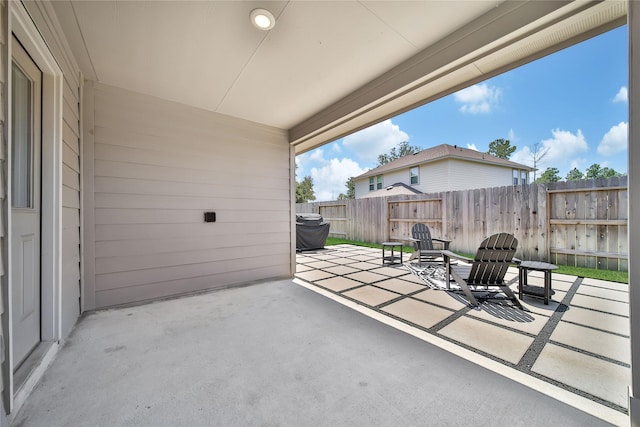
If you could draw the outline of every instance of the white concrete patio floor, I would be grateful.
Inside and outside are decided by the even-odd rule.
[[[86,426],[241,426],[250,425],[317,426],[546,426],[550,424],[569,426],[629,425],[625,402],[629,380],[627,292],[624,285],[554,275],[555,303],[548,305],[525,299],[526,311],[484,302],[479,309],[469,308],[461,296],[429,288],[404,267],[381,267],[381,251],[351,246],[341,246],[298,255],[299,279],[268,282],[84,314],[21,409],[14,408],[10,423],[19,427]]]
[[[628,389],[630,382],[629,300],[628,285],[553,273],[552,288],[556,291],[548,306],[539,298],[523,297],[523,311],[506,303],[483,301],[478,308],[470,307],[463,294],[432,289],[405,265],[382,266],[381,250],[348,245],[338,245],[315,251],[302,252],[297,255],[297,283],[404,331],[616,425],[628,425],[627,409]],[[517,268],[512,268],[508,274],[512,289],[517,290]],[[542,284],[542,273],[530,273],[529,284]]]
[[[622,425],[629,420],[622,415],[608,422],[550,396],[549,390],[539,391],[452,354],[452,349],[446,350],[379,321],[286,279],[279,280],[84,314],[21,409],[15,409],[10,424],[17,427],[269,426],[316,427],[426,426],[525,427],[556,425],[567,427]]]

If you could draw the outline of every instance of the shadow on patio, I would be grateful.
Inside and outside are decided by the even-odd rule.
[[[470,307],[464,295],[435,289],[407,264],[394,266],[382,265],[381,250],[347,245],[337,245],[322,250],[297,254],[297,282],[379,320],[443,348],[451,352],[613,423],[627,425],[627,397],[630,380],[630,361],[628,285],[553,273],[553,299],[547,306],[539,299],[525,296],[521,302],[526,310],[520,310],[506,303],[484,301],[478,308]],[[513,267],[506,276],[517,295],[518,270]],[[543,284],[543,273],[530,273],[529,284]]]

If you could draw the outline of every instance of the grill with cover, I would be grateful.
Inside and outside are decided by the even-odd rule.
[[[304,213],[302,214],[296,214],[296,247],[297,251],[317,249],[324,248],[329,231],[330,224],[323,221],[322,215],[311,213]]]

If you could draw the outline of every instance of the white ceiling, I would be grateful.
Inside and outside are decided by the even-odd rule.
[[[78,64],[85,77],[110,85],[288,130],[298,153],[505,70],[624,23],[627,1],[586,2],[542,1],[266,1],[110,1],[56,0],[52,5]],[[255,29],[249,21],[250,11],[257,7],[267,8],[278,18],[275,28],[266,32]]]

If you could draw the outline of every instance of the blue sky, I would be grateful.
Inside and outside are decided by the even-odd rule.
[[[487,151],[489,143],[499,138],[509,139],[517,149],[509,160],[532,165],[531,152],[535,144],[549,149],[548,153],[538,164],[538,175],[548,167],[558,167],[562,178],[575,166],[583,172],[594,163],[627,173],[628,71],[627,26],[623,26],[574,46],[468,88],[296,157],[298,181],[308,175],[312,177],[317,201],[333,200],[346,191],[345,183],[349,177],[359,175],[376,166],[378,156],[405,140],[411,145],[428,148],[445,143]]]

